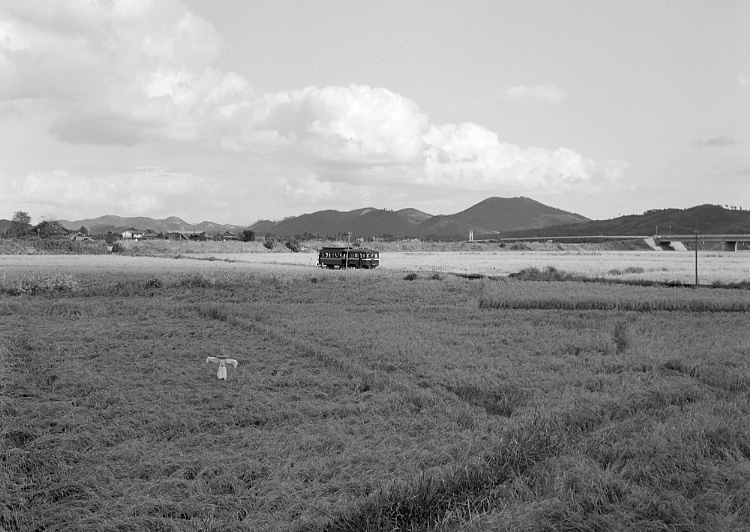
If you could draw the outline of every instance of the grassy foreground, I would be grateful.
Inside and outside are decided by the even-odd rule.
[[[405,277],[391,272],[330,272],[312,269],[307,274],[184,274],[168,276],[155,271],[118,279],[4,279],[0,299],[0,526],[8,531],[45,530],[306,531],[463,530],[637,530],[750,530],[750,323],[746,291],[602,286],[589,283],[470,280],[436,273]],[[224,383],[204,358],[223,352],[241,362]]]

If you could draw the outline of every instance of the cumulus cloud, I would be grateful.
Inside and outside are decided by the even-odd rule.
[[[128,213],[128,215],[144,215],[156,213],[172,213],[179,204],[196,195],[211,195],[216,187],[206,178],[186,173],[171,172],[161,168],[138,168],[131,171],[92,176],[83,174],[77,174],[64,170],[32,173],[13,181],[15,201],[24,204],[35,204],[53,212],[67,212],[71,205],[76,205],[76,209],[94,215],[102,215],[102,209],[114,213]]]
[[[489,190],[503,187],[518,190],[538,187],[545,192],[565,190],[577,185],[592,185],[616,182],[621,179],[628,168],[628,164],[622,161],[596,162],[566,148],[551,150],[536,148],[521,149],[517,146],[499,141],[497,134],[473,123],[465,123],[458,125],[433,126],[425,136],[426,147],[425,173],[422,179],[427,184],[447,185],[478,190]]]
[[[283,178],[277,184],[278,188],[282,189],[284,194],[300,202],[312,202],[317,203],[334,197],[333,185],[330,181],[321,180],[315,175],[309,175],[299,178]]]
[[[547,104],[556,104],[562,101],[565,96],[564,92],[558,87],[554,85],[539,85],[533,86],[517,85],[507,89],[505,93],[508,98],[517,101],[529,101]]]
[[[191,13],[174,0],[113,0],[106,2],[41,0],[37,2],[13,4],[5,15],[0,12],[0,76],[10,82],[0,85],[0,102],[13,111],[33,108],[23,101],[47,102],[57,115],[49,122],[49,132],[62,142],[72,144],[114,145],[165,144],[224,151],[230,155],[268,160],[276,167],[288,166],[295,171],[278,182],[287,197],[325,200],[343,192],[342,184],[370,187],[422,185],[475,190],[533,192],[533,187],[544,187],[546,192],[617,181],[629,169],[623,161],[596,162],[566,148],[548,149],[519,147],[499,140],[496,134],[475,123],[433,125],[413,100],[389,90],[361,85],[314,87],[259,94],[242,75],[217,69],[213,64],[225,48],[222,38],[212,25]],[[207,193],[211,187],[205,179],[178,173],[137,171],[126,178],[137,186],[118,190],[124,175],[97,178],[64,172],[28,175],[22,188],[24,195],[38,194],[45,202],[67,201],[101,205],[114,196],[120,209],[137,214],[160,208],[159,197],[172,198],[189,191]],[[564,92],[554,85],[518,86],[506,90],[508,99],[555,104],[564,99]],[[169,183],[179,183],[171,193]]]
[[[32,4],[22,3],[13,4],[0,23],[0,72],[8,82],[0,86],[0,100],[6,101],[36,99],[50,102],[58,111],[59,115],[52,128],[53,133],[66,142],[99,144],[114,143],[130,144],[156,137],[180,140],[194,140],[199,138],[203,124],[217,106],[235,100],[237,92],[246,92],[249,88],[246,83],[238,82],[236,75],[219,73],[209,67],[222,51],[223,40],[212,26],[171,0],[92,2],[82,1],[58,2],[41,0]],[[110,135],[100,135],[106,129],[114,130]]]
[[[360,85],[345,87],[330,86],[322,88],[310,87],[299,90],[266,94],[254,101],[246,101],[231,108],[225,108],[223,115],[226,120],[233,120],[237,127],[231,133],[234,146],[292,148],[316,160],[326,162],[366,165],[379,164],[411,164],[419,159],[422,149],[421,136],[428,126],[428,120],[413,101],[389,90]]]

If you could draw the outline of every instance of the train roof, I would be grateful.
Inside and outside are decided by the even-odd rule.
[[[373,252],[378,252],[380,251],[370,248],[365,248],[343,247],[322,247],[319,251],[336,252],[350,251]]]

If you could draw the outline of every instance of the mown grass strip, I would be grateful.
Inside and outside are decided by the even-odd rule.
[[[628,300],[606,299],[573,299],[556,297],[538,298],[531,297],[517,298],[509,298],[501,296],[483,294],[479,299],[479,308],[484,309],[548,310],[560,310],[579,311],[586,310],[650,312],[659,311],[682,312],[735,313],[750,311],[750,301],[684,300],[673,300],[669,299],[655,300]]]
[[[742,293],[724,293],[714,290],[687,290],[673,287],[653,286],[636,287],[620,286],[610,283],[599,284],[570,280],[566,282],[551,282],[543,277],[542,281],[535,279],[518,281],[510,280],[494,282],[484,281],[477,301],[479,309],[558,310],[581,311],[590,310],[652,312],[659,311],[721,313],[741,313],[750,311],[750,300]],[[561,280],[555,275],[552,280]]]
[[[693,287],[694,285],[680,281],[658,281],[643,279],[617,279],[602,277],[595,277],[563,271],[549,265],[544,270],[532,267],[507,275],[508,279],[523,281],[568,282],[576,282],[647,287],[652,286],[660,286],[673,288],[686,287]],[[709,285],[699,285],[703,288],[717,288],[750,290],[750,280],[736,282],[729,282],[715,281]],[[622,271],[616,269],[608,271],[609,275],[640,274],[644,272],[643,268],[637,267],[629,267]]]

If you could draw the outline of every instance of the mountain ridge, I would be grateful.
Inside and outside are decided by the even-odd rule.
[[[322,237],[351,233],[358,236],[381,236],[456,239],[466,239],[472,231],[476,238],[497,236],[504,230],[545,227],[551,225],[586,222],[588,218],[548,206],[529,198],[522,197],[510,198],[490,197],[456,214],[442,215],[433,215],[409,208],[396,211],[368,207],[349,211],[325,210],[286,219],[273,226],[271,232],[280,236],[300,235],[305,233],[316,234]]]
[[[704,204],[684,209],[671,208],[650,210],[640,215],[628,215],[608,220],[593,220],[583,224],[562,225],[546,228],[542,237],[564,237],[600,235],[605,236],[640,236],[660,234],[692,234],[696,231],[706,234],[750,234],[750,211],[725,208],[719,205]],[[506,231],[500,237],[513,238],[536,237],[533,229]]]
[[[547,206],[529,198],[510,198],[490,197],[456,214],[434,215],[411,208],[394,210],[366,207],[347,211],[325,210],[288,218],[280,221],[260,220],[251,225],[220,224],[209,221],[192,224],[174,215],[161,220],[145,217],[124,217],[110,214],[95,218],[73,221],[59,220],[62,225],[71,230],[77,230],[83,225],[93,234],[120,233],[131,227],[140,230],[150,229],[156,232],[184,231],[227,232],[239,233],[244,229],[251,229],[259,236],[272,234],[280,238],[293,238],[308,234],[322,238],[339,236],[345,238],[348,232],[355,236],[465,240],[473,230],[475,239],[609,235],[638,236],[662,233],[682,234],[697,231],[704,233],[750,233],[750,212],[713,205],[701,205],[685,209],[668,208],[650,210],[638,215],[628,215],[608,220],[590,220],[580,215]],[[10,220],[0,220],[0,235],[11,226]]]
[[[98,234],[109,232],[120,233],[130,228],[166,233],[174,231],[239,232],[246,228],[261,234],[270,233],[282,238],[291,238],[302,235],[316,235],[322,238],[351,233],[356,236],[400,238],[404,237],[423,238],[466,239],[472,230],[476,238],[496,236],[505,230],[536,228],[562,224],[586,222],[588,218],[561,210],[524,197],[510,198],[490,197],[458,213],[446,215],[434,215],[412,208],[405,208],[396,211],[366,207],[345,211],[329,209],[287,218],[277,222],[261,220],[249,226],[216,223],[208,221],[191,224],[176,216],[171,216],[161,220],[145,217],[123,217],[109,214],[96,218],[71,221],[59,220],[63,226],[74,231],[84,225],[91,233]]]

